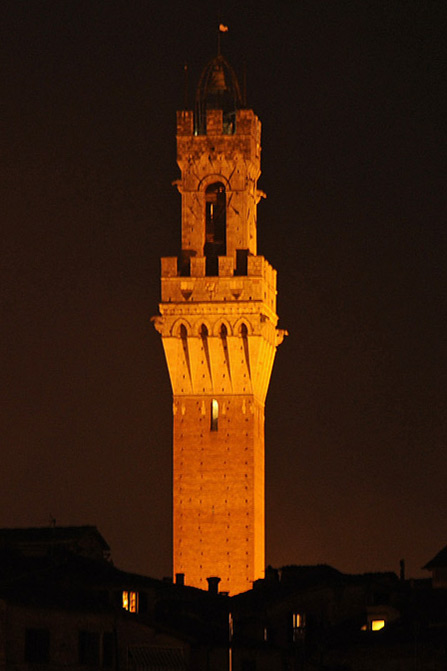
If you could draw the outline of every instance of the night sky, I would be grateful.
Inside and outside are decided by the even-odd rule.
[[[297,0],[293,2],[170,2],[95,0],[4,0],[1,4],[3,80],[1,159],[1,281],[0,526],[35,526],[95,524],[111,546],[117,566],[160,578],[171,573],[171,391],[160,338],[149,319],[158,312],[160,257],[177,254],[180,242],[180,196],[170,182],[180,177],[175,160],[175,111],[185,106],[184,63],[189,63],[189,106],[201,68],[216,54],[218,14],[230,30],[223,38],[223,52],[243,80],[246,71],[247,100],[263,123],[261,188],[269,196],[258,206],[258,249],[278,271],[278,324],[291,334],[278,350],[266,407],[266,563],[274,565],[328,563],[345,572],[399,570],[399,559],[406,558],[408,576],[426,575],[420,568],[447,543],[446,358],[446,63],[447,5],[444,1]]]

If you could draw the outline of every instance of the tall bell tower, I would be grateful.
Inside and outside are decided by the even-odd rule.
[[[160,316],[154,319],[156,328],[161,334],[173,392],[173,539],[174,573],[184,573],[185,584],[206,589],[208,577],[220,577],[220,590],[235,594],[251,588],[253,581],[264,576],[264,406],[277,345],[283,340],[284,332],[277,329],[276,300],[276,272],[263,256],[257,256],[256,231],[256,208],[263,194],[256,186],[260,175],[261,123],[252,110],[243,107],[238,82],[228,62],[219,54],[203,70],[197,90],[195,111],[188,110],[177,112],[177,160],[182,178],[175,182],[182,199],[182,245],[180,257],[162,258]]]

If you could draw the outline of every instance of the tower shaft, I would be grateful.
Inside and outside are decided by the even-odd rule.
[[[229,123],[221,109],[207,109],[206,128],[194,129],[194,114],[189,111],[179,112],[177,118],[177,159],[182,177],[176,184],[182,196],[182,255],[162,259],[162,293],[159,316],[154,323],[161,334],[173,392],[174,481],[173,490],[174,573],[185,573],[185,584],[206,588],[207,577],[220,576],[222,590],[234,594],[250,588],[264,573],[264,406],[276,349],[285,333],[277,330],[276,299],[276,273],[264,258],[256,254],[256,206],[262,194],[256,189],[260,172],[260,122],[251,110],[237,110]]]

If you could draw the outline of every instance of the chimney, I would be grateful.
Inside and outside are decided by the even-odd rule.
[[[405,581],[405,561],[406,560],[402,559],[400,561],[400,579],[401,581]]]
[[[218,577],[209,577],[207,578],[208,586],[208,591],[210,594],[217,595],[218,593],[218,586],[221,579]]]
[[[265,580],[269,582],[270,583],[278,583],[280,579],[278,570],[269,565],[266,569],[265,572]]]
[[[185,584],[185,574],[183,573],[176,573],[175,580],[175,584],[177,585],[184,586]]]

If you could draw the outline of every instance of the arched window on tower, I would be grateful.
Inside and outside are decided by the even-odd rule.
[[[204,254],[206,258],[206,275],[218,275],[218,256],[226,256],[226,196],[225,187],[220,181],[207,186],[205,193],[205,243]]]
[[[211,421],[210,430],[213,431],[217,431],[218,429],[218,424],[219,406],[218,402],[216,399],[212,399],[211,404]]]

